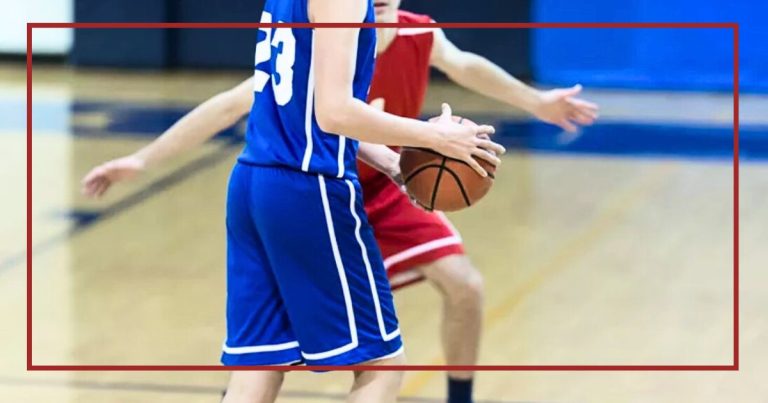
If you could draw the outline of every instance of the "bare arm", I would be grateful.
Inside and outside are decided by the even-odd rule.
[[[483,57],[476,54],[460,50],[447,38],[442,30],[438,29],[435,32],[435,40],[431,57],[431,64],[443,72],[456,83],[473,91],[526,111],[546,122],[556,124],[569,131],[576,131],[576,124],[592,124],[597,117],[598,105],[573,97],[581,91],[581,86],[575,86],[571,88],[548,91],[540,91],[527,85],[506,72],[500,67]]]
[[[218,94],[204,102],[182,118],[155,140],[133,154],[106,162],[92,169],[82,180],[82,192],[88,197],[99,197],[105,193],[113,183],[134,178],[146,169],[202,144],[219,132],[231,126],[248,113],[253,101],[253,86],[252,79],[248,79],[232,89]]]
[[[394,145],[403,145],[432,148],[445,155],[467,162],[482,175],[487,174],[472,156],[477,156],[497,165],[501,161],[486,149],[501,154],[502,147],[488,140],[479,138],[478,134],[491,134],[494,129],[488,126],[468,127],[454,123],[448,116],[434,124],[400,117],[380,111],[353,97],[352,90],[359,28],[319,28],[314,31],[315,114],[319,125],[325,131],[372,143]],[[310,17],[313,22],[362,22],[366,11],[366,2],[355,0],[310,0]]]
[[[527,111],[532,112],[538,100],[538,91],[528,86],[485,58],[474,53],[463,51],[454,45],[445,35],[442,29],[436,29],[434,35],[434,43],[430,61],[432,65],[443,72],[454,82],[471,90],[488,96],[500,101]]]
[[[364,142],[360,142],[358,153],[358,159],[377,170],[387,175],[400,185],[402,180],[399,164],[400,155],[388,147],[383,145],[375,144]],[[378,98],[371,101],[370,105],[378,110],[385,111],[385,100],[382,98]]]
[[[229,90],[218,94],[204,102],[183,117],[159,137],[148,145],[138,151],[134,155],[142,160],[149,167],[182,153],[203,143],[211,138],[221,131],[230,127],[236,123],[249,112],[253,102],[253,83],[251,78]]]
[[[358,159],[364,162],[375,169],[385,174],[397,182],[400,176],[400,170],[399,165],[400,155],[395,151],[384,145],[361,142],[358,151]]]

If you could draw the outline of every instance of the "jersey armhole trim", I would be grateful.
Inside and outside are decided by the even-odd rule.
[[[308,172],[313,151],[313,127],[314,105],[314,89],[315,85],[314,80],[315,39],[315,38],[313,29],[312,33],[310,63],[308,78],[305,114],[305,129],[306,145],[301,168],[303,172]]]

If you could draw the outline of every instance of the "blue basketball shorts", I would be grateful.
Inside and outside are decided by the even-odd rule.
[[[229,185],[227,207],[227,336],[223,348],[222,363],[226,365],[277,365],[303,363],[310,365],[351,365],[398,355],[403,347],[393,302],[381,255],[364,211],[361,188],[357,181],[334,178],[277,167],[252,166],[238,161],[232,172]]]

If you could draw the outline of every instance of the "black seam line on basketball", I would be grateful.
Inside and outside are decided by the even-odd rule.
[[[433,211],[433,209],[426,205],[425,205],[419,201],[414,199],[415,203],[420,207],[427,211]]]
[[[425,170],[429,168],[439,168],[442,166],[438,164],[430,164],[421,167],[407,176],[404,182],[406,185],[417,175]]]
[[[461,181],[459,177],[451,168],[445,166],[444,171],[446,171],[452,175],[458,186],[461,192],[467,206],[471,206],[472,204]]]
[[[443,159],[435,181],[435,186],[434,184],[430,205],[430,210],[433,210],[435,207],[435,203],[440,185],[442,176],[446,168],[445,165],[446,165],[447,157],[443,157]]]
[[[431,149],[419,147],[402,147],[405,148],[410,148],[410,149],[423,151],[428,153],[442,157],[450,161],[453,161],[458,162],[465,165],[470,166],[470,165],[463,161],[455,158],[445,156]],[[487,172],[489,177],[493,179],[495,179],[495,174],[490,172]]]
[[[411,201],[415,203],[420,207],[427,211],[433,211],[429,206],[423,205],[425,204],[415,199],[411,199]]]

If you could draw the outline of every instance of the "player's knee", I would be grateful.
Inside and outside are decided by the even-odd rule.
[[[356,389],[367,386],[377,391],[372,393],[383,396],[396,396],[402,385],[404,377],[404,372],[400,371],[356,371],[355,374],[353,389]],[[387,365],[395,365],[391,363]]]
[[[400,390],[403,384],[404,377],[405,373],[402,371],[397,371],[393,379],[393,383],[392,386],[394,390]]]
[[[460,290],[460,298],[466,303],[478,304],[482,303],[484,292],[484,280],[479,271],[470,264],[465,275],[462,279]]]
[[[281,385],[284,377],[282,372],[233,372],[222,403],[244,403],[263,402],[265,403],[274,401],[275,396]]]
[[[478,305],[482,303],[484,292],[484,281],[480,272],[474,267],[466,256],[450,256],[425,269],[425,274],[441,291],[450,302],[457,304]]]
[[[376,371],[376,377],[385,385],[388,390],[395,391],[399,391],[402,386],[404,378],[404,371]],[[395,395],[398,393],[394,393]]]
[[[482,304],[484,292],[484,283],[482,275],[467,261],[466,266],[462,268],[460,276],[455,276],[447,292],[447,296],[451,302],[467,307],[477,306]]]

